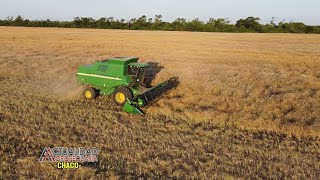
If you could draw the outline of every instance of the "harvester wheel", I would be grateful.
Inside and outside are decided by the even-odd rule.
[[[83,93],[84,97],[87,99],[95,99],[97,95],[97,91],[93,88],[90,87],[90,88],[85,89]]]
[[[123,87],[118,87],[115,91],[113,97],[114,100],[116,104],[120,105],[124,105],[127,100],[127,99],[132,100],[133,96],[133,94],[131,90],[127,87],[125,87],[121,86]]]

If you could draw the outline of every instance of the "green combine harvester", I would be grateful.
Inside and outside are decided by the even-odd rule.
[[[95,99],[99,95],[109,95],[113,94],[113,98],[116,104],[121,105],[126,112],[134,114],[143,114],[142,110],[139,108],[148,105],[152,101],[168,90],[174,88],[178,83],[176,76],[170,79],[153,87],[147,88],[146,79],[146,71],[149,66],[148,64],[138,62],[139,58],[133,57],[115,57],[93,63],[88,65],[80,66],[77,73],[77,80],[88,87],[84,90],[83,94],[86,99]]]

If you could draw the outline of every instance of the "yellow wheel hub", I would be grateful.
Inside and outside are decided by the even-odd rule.
[[[126,99],[125,100],[125,95],[122,93],[120,92],[116,94],[116,99],[119,103],[123,103]]]
[[[89,91],[85,91],[85,97],[89,99],[92,97],[92,93]]]

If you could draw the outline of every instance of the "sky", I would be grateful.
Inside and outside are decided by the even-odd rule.
[[[296,22],[302,22],[309,25],[320,25],[320,0],[157,0],[105,0],[18,0],[0,0],[0,18],[4,19],[9,16],[14,16],[21,15],[25,18],[30,19],[72,20],[76,17],[91,17],[97,19],[101,17],[113,17],[116,19],[123,19],[128,20],[146,15],[148,17],[154,17],[154,15],[161,14],[164,21],[172,21],[179,17],[189,20],[196,18],[200,18],[200,20],[207,21],[210,17],[215,18],[229,18],[233,24],[239,19],[251,16],[258,17],[262,19],[261,23],[268,23],[273,16],[277,22],[285,20],[287,22],[293,21]]]

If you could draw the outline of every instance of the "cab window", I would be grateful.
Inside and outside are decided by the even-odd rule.
[[[137,75],[138,71],[138,68],[133,66],[128,66],[128,74],[131,75]]]
[[[98,67],[98,71],[102,72],[106,72],[106,71],[108,67],[107,65],[101,65]]]

